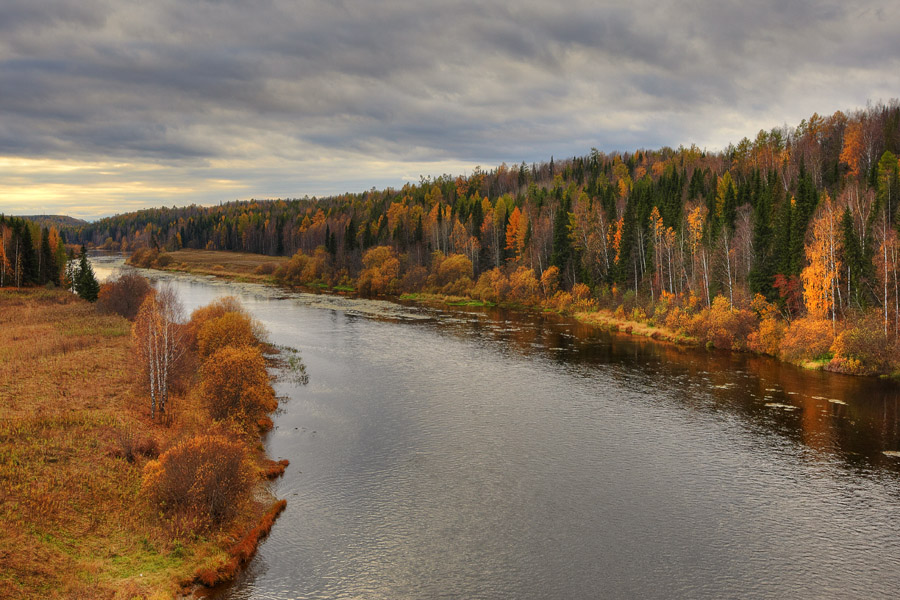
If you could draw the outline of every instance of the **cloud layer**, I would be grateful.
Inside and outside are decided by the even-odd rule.
[[[3,167],[0,171],[0,212],[54,212],[54,205],[78,215],[72,195],[91,196],[80,216],[108,214],[141,205],[220,201],[238,197],[295,196],[353,191],[474,167],[586,153],[591,147],[624,150],[691,143],[714,148],[783,123],[895,96],[900,88],[900,5],[891,2],[715,1],[602,3],[592,2],[398,2],[171,0],[143,3],[120,0],[5,0],[0,7],[0,154],[10,166],[28,159],[29,168]]]

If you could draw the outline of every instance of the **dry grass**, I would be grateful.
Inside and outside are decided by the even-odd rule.
[[[175,399],[175,419],[167,427],[150,421],[148,407],[134,383],[136,377],[130,352],[130,322],[116,315],[99,315],[93,306],[66,292],[41,290],[15,291],[0,289],[0,548],[0,598],[172,598],[198,569],[232,561],[231,540],[254,527],[270,503],[262,500],[226,530],[205,537],[177,531],[153,513],[139,495],[143,467],[154,454],[206,425],[191,398]]]
[[[273,280],[272,274],[278,266],[288,261],[288,257],[262,255],[249,253],[184,249],[165,253],[171,262],[162,269],[166,270],[187,272],[197,274],[209,275],[242,281],[269,282]]]
[[[604,310],[575,313],[575,318],[582,322],[595,326],[632,335],[652,338],[653,340],[693,344],[698,343],[695,339],[682,335],[668,328],[654,326],[644,323],[617,318],[612,312]]]

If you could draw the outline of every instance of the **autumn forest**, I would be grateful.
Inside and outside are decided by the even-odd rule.
[[[693,146],[608,154],[593,149],[588,155],[475,171],[468,175],[422,178],[418,184],[332,197],[228,202],[217,206],[149,209],[61,229],[70,242],[123,251],[142,249],[135,263],[159,266],[167,264],[166,252],[185,248],[238,251],[293,257],[287,265],[268,269],[279,283],[354,288],[364,294],[436,294],[574,312],[607,310],[630,322],[647,323],[717,347],[752,350],[850,373],[888,373],[900,367],[891,351],[900,334],[900,242],[898,238],[898,155],[900,151],[900,104],[895,100],[854,112],[812,116],[793,127],[783,126],[743,139],[720,152],[708,152]],[[3,226],[2,273],[11,282],[20,272],[13,259],[23,225]],[[55,228],[40,241],[41,257],[58,244]],[[38,249],[36,229],[30,243]]]

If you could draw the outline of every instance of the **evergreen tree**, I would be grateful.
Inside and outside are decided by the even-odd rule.
[[[773,299],[773,281],[774,271],[772,261],[772,251],[773,233],[771,223],[771,212],[772,194],[768,188],[762,191],[756,200],[753,212],[753,244],[754,256],[753,263],[749,276],[750,292],[762,294],[768,298]]]
[[[53,253],[50,246],[49,237],[49,231],[46,227],[41,230],[40,258],[39,265],[40,266],[39,277],[39,283],[45,284],[51,281],[54,277]]]
[[[561,201],[554,217],[553,228],[552,250],[550,260],[550,264],[557,267],[561,273],[566,273],[567,266],[572,254],[572,248],[569,233],[569,222],[568,203],[565,199]]]
[[[87,258],[86,248],[82,246],[78,264],[74,274],[74,281],[75,291],[79,297],[92,302],[97,301],[100,286],[95,277],[90,263]]]
[[[843,261],[847,272],[842,275],[848,278],[847,285],[850,301],[859,309],[865,308],[868,304],[863,283],[872,275],[872,261],[863,252],[861,242],[853,227],[853,219],[849,207],[843,211],[841,223],[841,233],[843,252]]]
[[[344,239],[344,244],[347,251],[351,252],[357,248],[357,227],[354,218],[351,217],[346,227]]]
[[[783,272],[798,276],[806,264],[805,248],[806,234],[810,220],[818,204],[818,195],[811,176],[806,170],[803,162],[801,162],[796,195],[791,217],[790,230],[790,239],[788,249],[788,255],[789,265],[788,270]]]
[[[780,203],[775,224],[775,234],[774,261],[776,268],[776,272],[781,274],[786,275],[791,273],[791,253],[790,255],[793,209],[793,202],[791,198],[784,197]]]
[[[31,229],[27,221],[21,219],[20,240],[20,254],[19,265],[21,277],[21,285],[38,284],[38,260],[35,251]]]

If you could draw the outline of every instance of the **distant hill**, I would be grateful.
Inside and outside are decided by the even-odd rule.
[[[39,226],[48,228],[54,226],[58,228],[65,227],[79,227],[87,225],[87,221],[64,215],[34,215],[30,216],[22,216],[21,218],[27,219],[38,224]]]

